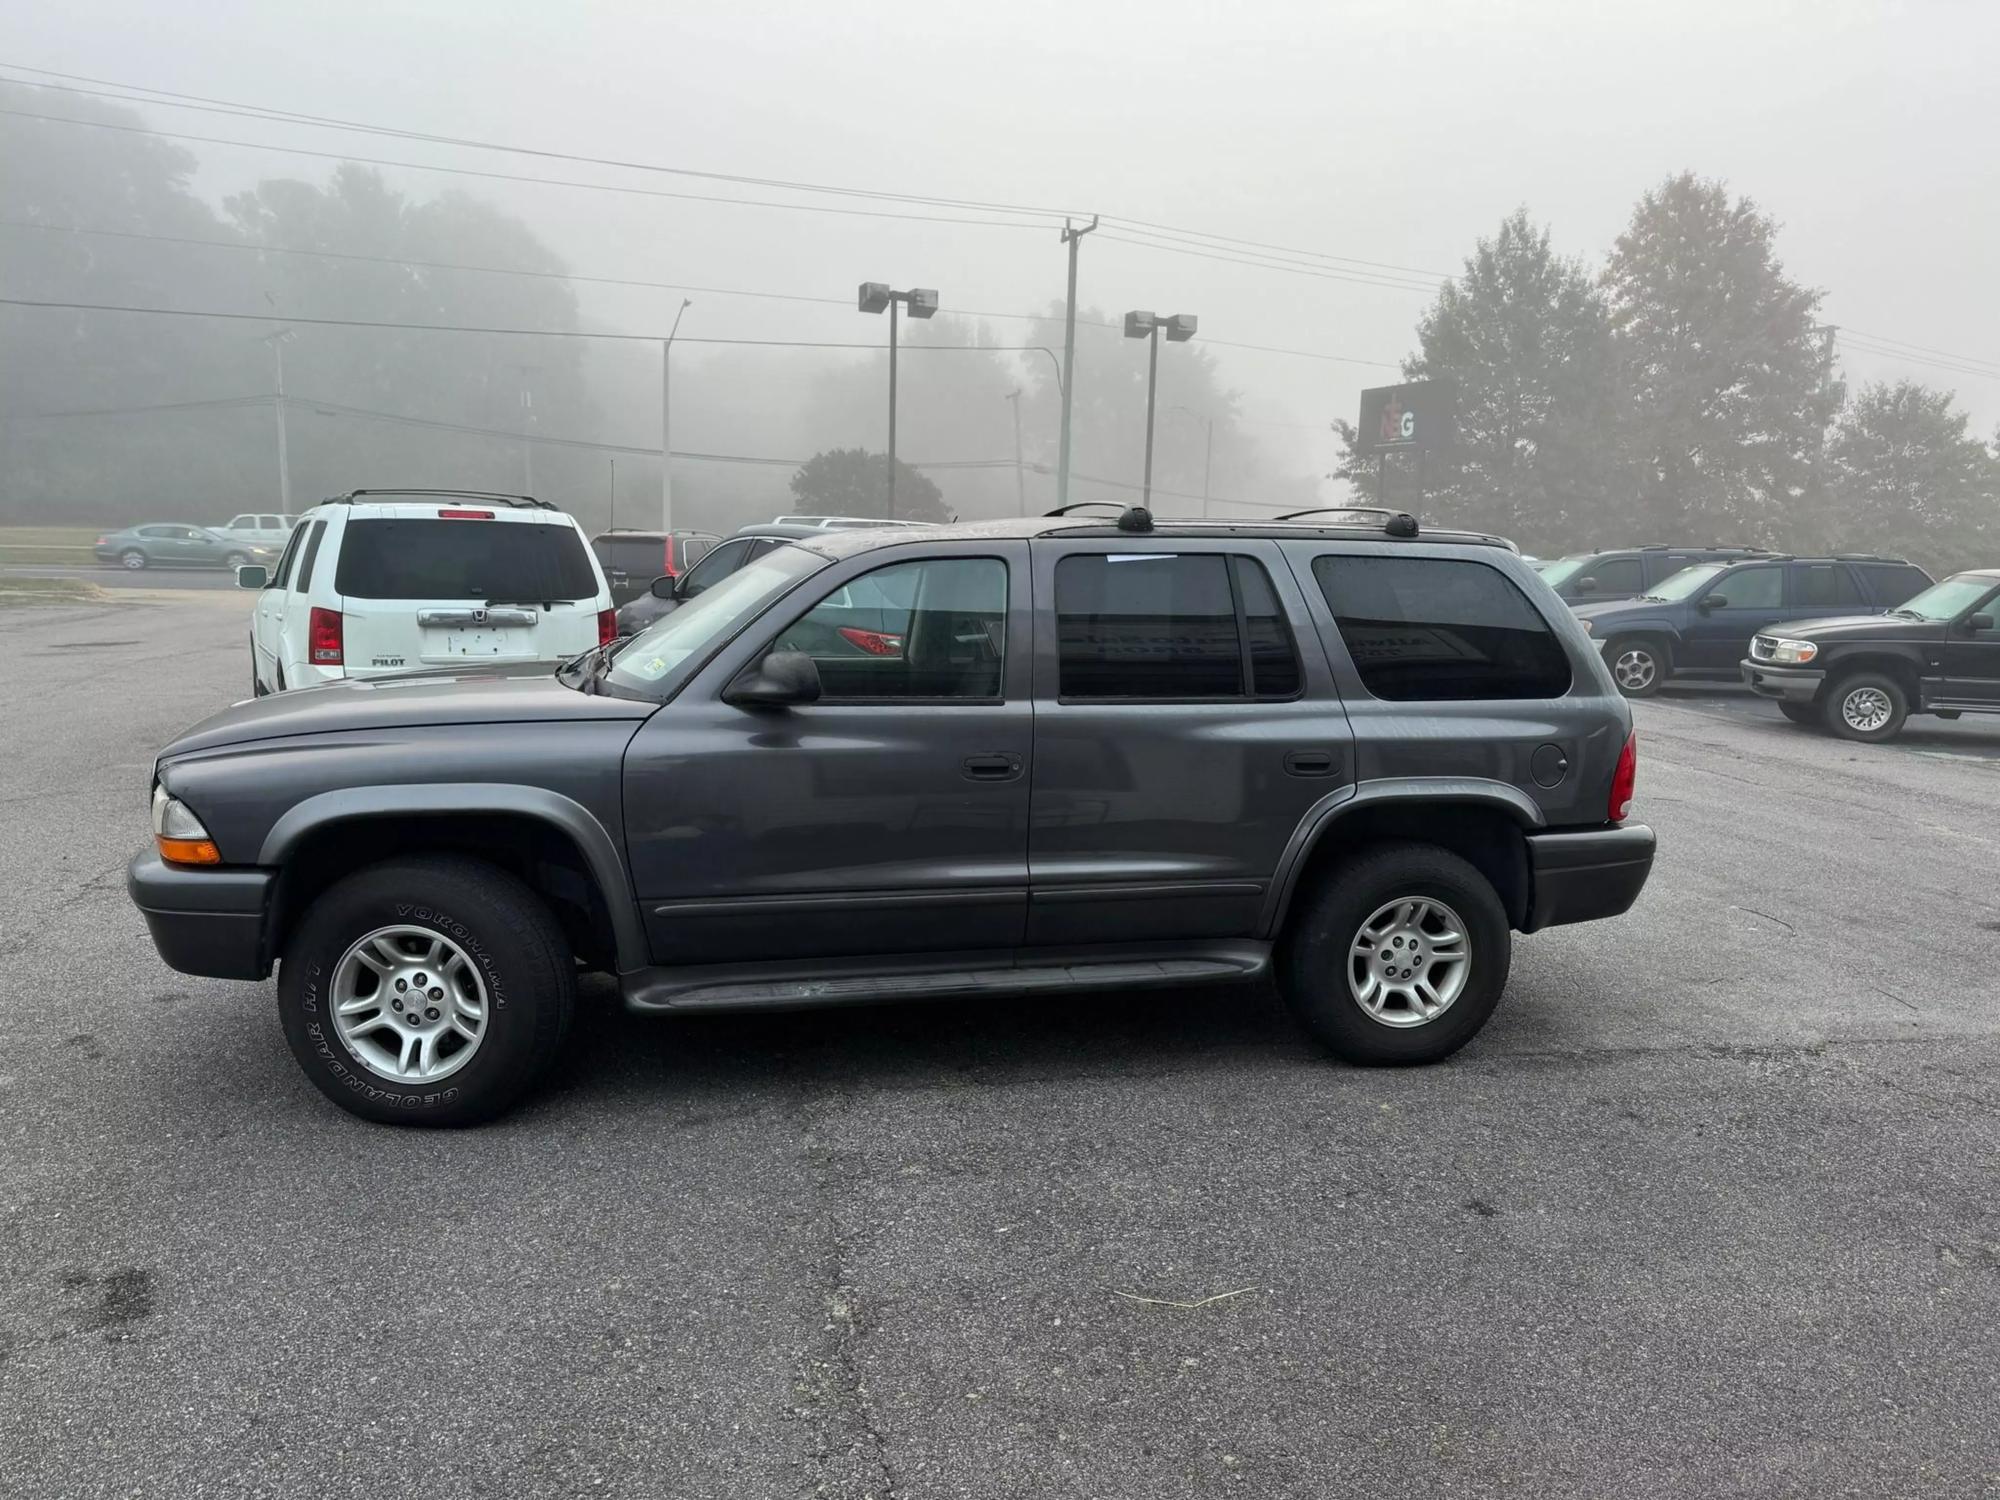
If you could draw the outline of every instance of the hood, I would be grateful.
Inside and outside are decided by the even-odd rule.
[[[1819,641],[1834,638],[1899,637],[1909,640],[1923,640],[1944,629],[1940,623],[1877,614],[1781,622],[1756,633],[1760,635]]]
[[[1634,597],[1585,604],[1581,603],[1571,604],[1571,610],[1578,618],[1591,621],[1620,616],[1644,616],[1671,611],[1676,605],[1667,601],[1650,601]]]
[[[293,736],[440,725],[643,719],[660,707],[657,703],[604,695],[588,695],[558,683],[549,663],[526,663],[508,667],[464,669],[338,681],[238,702],[185,731],[161,752],[162,758],[197,750]]]

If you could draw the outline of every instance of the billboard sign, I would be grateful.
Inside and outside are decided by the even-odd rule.
[[[1442,448],[1450,443],[1452,419],[1452,388],[1448,382],[1430,380],[1362,391],[1358,432],[1360,452],[1371,454],[1401,451],[1423,452]]]

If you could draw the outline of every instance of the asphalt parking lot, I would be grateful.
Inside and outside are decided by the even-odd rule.
[[[1322,1062],[1261,990],[671,1021],[627,1020],[599,985],[552,1087],[498,1126],[456,1135],[366,1127],[323,1101],[285,1052],[269,987],[184,978],[161,966],[123,892],[123,863],[143,840],[153,750],[246,687],[247,598],[194,592],[0,615],[0,803],[12,862],[0,953],[0,1495],[933,1496],[1957,1496],[2000,1492],[2000,1019],[2000,728],[1923,722],[1896,746],[1861,747],[1795,728],[1742,694],[1681,692],[1641,707],[1640,811],[1663,841],[1652,886],[1628,919],[1521,939],[1509,994],[1485,1035],[1444,1067],[1364,1073]]]

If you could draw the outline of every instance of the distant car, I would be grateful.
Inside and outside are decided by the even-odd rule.
[[[97,560],[136,571],[151,567],[200,567],[235,568],[274,561],[280,550],[270,544],[239,538],[205,527],[184,523],[144,523],[99,536],[92,547]]]
[[[243,513],[234,517],[226,524],[214,529],[226,535],[242,540],[265,543],[280,550],[288,540],[297,520],[296,515],[271,513]]]
[[[748,563],[790,540],[825,535],[829,528],[802,521],[748,525],[726,540],[719,541],[702,557],[677,576],[661,575],[651,580],[649,586],[618,607],[617,631],[620,636],[633,635]]]
[[[643,597],[656,578],[678,578],[699,562],[721,541],[718,535],[680,528],[673,531],[614,529],[592,537],[590,544],[607,578],[615,605],[623,605]]]
[[[1855,616],[1778,624],[1754,637],[1741,669],[1746,684],[1759,695],[1776,700],[1783,715],[1799,724],[1819,724],[1850,740],[1883,741],[1898,735],[1911,712],[1956,719],[1961,713],[2000,714],[2000,568],[1956,573],[1881,616]]]
[[[1572,606],[1584,629],[1595,638],[1621,692],[1630,697],[1652,696],[1668,678],[1683,675],[1735,678],[1753,637],[1782,621],[1885,613],[1930,586],[1932,579],[1920,568],[1902,559],[1849,555],[1826,559],[1761,554],[1739,562],[1713,562],[1686,568],[1634,599]]]
[[[1760,548],[1722,545],[1682,546],[1654,544],[1635,547],[1602,549],[1550,559],[1528,559],[1566,602],[1595,602],[1639,596],[1686,567],[1704,563],[1737,561],[1770,554]]]
[[[576,520],[545,501],[484,491],[359,489],[306,511],[275,570],[252,568],[239,572],[239,584],[261,590],[252,617],[252,691],[255,696],[344,678],[369,677],[435,668],[560,662],[614,638],[614,613],[607,584]]]

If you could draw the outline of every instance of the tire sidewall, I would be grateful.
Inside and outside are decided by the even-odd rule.
[[[1324,882],[1312,895],[1285,944],[1282,966],[1286,1000],[1313,1036],[1346,1061],[1377,1065],[1413,1065],[1436,1061],[1458,1050],[1484,1027],[1505,988],[1511,960],[1511,934],[1505,911],[1492,887],[1470,864],[1443,849],[1401,844],[1365,854]],[[1392,1027],[1368,1015],[1352,996],[1347,980],[1349,950],[1363,922],[1389,900],[1422,896],[1442,901],[1464,920],[1471,942],[1472,971],[1461,994],[1437,1020],[1415,1027]]]
[[[1825,718],[1828,727],[1840,737],[1863,743],[1879,743],[1894,738],[1903,729],[1908,713],[1908,698],[1901,685],[1888,675],[1874,672],[1860,672],[1843,679],[1836,684],[1826,699]],[[1865,688],[1875,688],[1887,696],[1891,709],[1889,718],[1880,728],[1867,731],[1859,730],[1848,724],[1844,711],[1845,702],[1854,692]]]
[[[560,965],[553,965],[538,934],[520,929],[473,888],[436,878],[434,870],[417,880],[413,867],[389,865],[350,877],[319,896],[287,945],[280,969],[278,995],[282,1024],[295,1057],[317,1087],[350,1112],[383,1123],[457,1125],[488,1119],[511,1103],[540,1070],[550,1038],[541,1011],[550,1008],[549,989],[566,981]],[[405,1084],[379,1076],[363,1065],[337,1036],[331,1011],[333,976],[339,960],[357,938],[378,928],[400,924],[435,931],[460,946],[478,967],[488,1002],[487,1030],[476,1053],[460,1068],[434,1083]]]
[[[1669,670],[1666,654],[1658,642],[1646,637],[1626,637],[1614,640],[1605,654],[1607,663],[1613,670],[1614,683],[1625,698],[1648,698],[1657,694]],[[1617,679],[1616,665],[1620,657],[1631,651],[1643,652],[1652,660],[1654,669],[1652,676],[1644,686],[1631,688]]]
[[[144,552],[135,548],[125,550],[120,555],[121,566],[131,571],[139,571],[148,566],[148,560]]]

